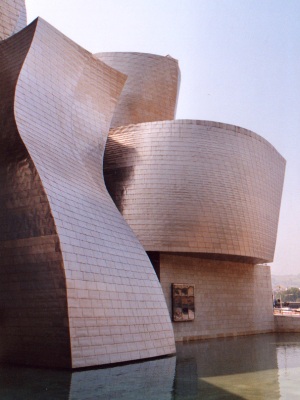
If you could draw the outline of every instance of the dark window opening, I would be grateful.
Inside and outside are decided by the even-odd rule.
[[[153,252],[149,251],[151,252],[147,252],[147,254],[152,264],[158,278],[160,281],[160,253],[158,252]]]

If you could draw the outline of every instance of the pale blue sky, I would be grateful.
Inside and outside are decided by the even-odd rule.
[[[104,51],[129,51],[146,52],[171,56],[179,60],[182,75],[177,118],[196,119],[205,119],[235,124],[254,131],[270,141],[287,160],[287,167],[275,258],[272,268],[272,274],[300,273],[300,83],[300,0],[26,0],[29,23],[37,16],[41,16],[73,40],[93,53]]]

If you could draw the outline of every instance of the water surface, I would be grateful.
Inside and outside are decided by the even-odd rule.
[[[0,366],[0,400],[22,400],[26,399],[49,400],[151,400],[190,400],[203,399],[207,400],[224,399],[236,400],[243,399],[300,399],[300,334],[270,334],[192,342],[185,344],[177,344],[177,357],[173,357],[105,369],[98,369],[76,372],[59,371],[5,366]]]

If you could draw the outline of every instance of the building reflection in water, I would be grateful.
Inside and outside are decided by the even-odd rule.
[[[164,400],[171,400],[174,381],[176,362],[176,357],[169,357],[167,358],[104,369],[97,369],[74,372],[45,370],[28,368],[12,367],[4,366],[0,367],[0,399],[11,400],[37,399],[42,400],[94,400],[98,399],[105,400],[127,400],[131,399]]]
[[[183,343],[177,343],[177,357],[172,357],[103,369],[96,369],[74,372],[60,371],[4,366],[0,367],[0,400],[22,400],[26,399],[51,400],[169,400],[228,399],[232,400],[253,399],[267,399],[278,400],[282,398],[296,399],[300,397],[299,381],[300,369],[300,334],[267,334]]]
[[[191,399],[204,398],[215,399],[224,398],[233,400],[253,398],[258,399],[264,399],[269,398],[276,399],[280,398],[278,379],[275,336],[266,334],[231,338],[183,343],[177,345],[177,364],[175,384],[175,399]],[[182,380],[182,372],[189,370],[193,372],[189,375],[194,382],[190,385]]]
[[[282,334],[277,336],[277,351],[278,373],[278,377],[280,389],[281,399],[299,399],[300,397],[299,376],[300,378],[300,347],[299,345],[300,335],[294,334]]]
[[[176,360],[176,356],[162,359],[112,368],[86,371],[72,373],[70,393],[70,399],[75,400],[79,400],[86,399],[90,400],[101,399],[116,399],[120,400],[135,399],[160,400],[171,400],[175,372]]]

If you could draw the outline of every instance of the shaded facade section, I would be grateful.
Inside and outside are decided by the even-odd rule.
[[[0,247],[0,362],[11,362],[30,365],[70,367],[71,363],[67,302],[66,282],[59,240],[48,200],[39,175],[28,151],[19,135],[14,116],[14,99],[17,80],[24,60],[30,47],[37,24],[32,24],[28,29],[7,40],[0,43],[0,86],[1,90],[0,105],[1,112],[0,125]]]
[[[117,206],[147,251],[197,253],[216,258],[246,262],[254,264],[273,260],[285,166],[285,161],[267,141],[250,131],[234,126],[214,122],[181,120],[147,123],[118,128],[110,132],[111,144],[106,150],[104,166],[104,173],[108,188]],[[134,147],[135,153],[125,150]],[[117,151],[122,146],[126,149],[122,152]]]
[[[127,75],[127,80],[112,119],[111,128],[113,128],[124,125],[163,120],[173,120],[175,117],[180,81],[180,71],[178,65],[178,61],[170,56],[160,56],[152,54],[124,52],[113,52],[109,53],[98,53],[95,56],[110,66],[118,70]]]
[[[27,22],[27,16],[26,11],[25,0],[1,0],[0,17],[0,40],[3,40],[14,34],[18,32],[26,26]]]
[[[55,223],[58,235],[66,280],[72,367],[76,368],[142,359],[175,353],[173,330],[161,286],[143,249],[134,234],[118,211],[106,190],[101,169],[103,153],[112,116],[126,77],[97,59],[42,20],[38,19],[32,43],[18,79],[15,97],[15,111],[17,127],[43,184]]]

